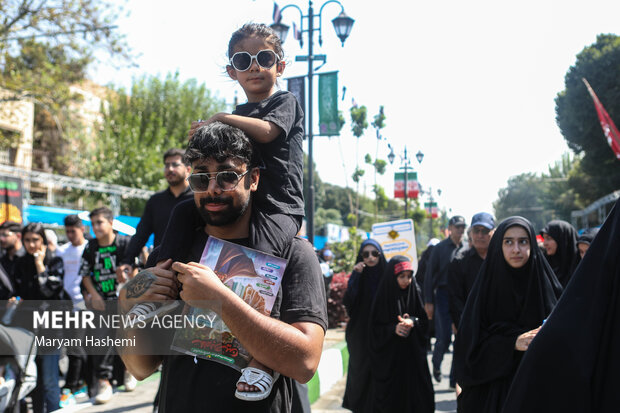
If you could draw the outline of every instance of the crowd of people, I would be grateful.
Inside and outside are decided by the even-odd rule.
[[[183,161],[184,151],[176,148],[163,153],[164,175],[169,185],[167,189],[156,194],[148,201],[134,238],[119,234],[114,228],[113,212],[105,206],[90,210],[88,226],[75,214],[64,216],[64,234],[68,242],[58,245],[56,233],[33,221],[24,226],[8,220],[0,225],[0,299],[7,301],[7,308],[17,302],[23,314],[27,306],[55,300],[66,301],[70,310],[77,311],[85,308],[96,312],[111,311],[116,303],[119,287],[135,274],[145,262],[148,254],[145,245],[150,235],[154,234],[155,246],[161,241],[168,216],[175,205],[191,195],[186,179],[189,175],[189,168]],[[107,403],[113,397],[113,383],[124,386],[125,391],[135,390],[136,380],[126,369],[112,347],[103,355],[88,355],[81,348],[64,348],[50,354],[36,355],[37,385],[32,395],[32,407],[35,412],[53,411],[76,403],[81,396],[93,396],[96,403]],[[61,351],[69,360],[63,378],[59,374],[59,362]],[[26,320],[16,319],[5,319],[7,325],[28,327]],[[106,331],[98,330],[99,334],[105,335]],[[92,234],[87,230],[89,225],[92,229]]]
[[[288,412],[309,411],[303,386],[317,371],[327,326],[326,293],[331,275],[328,264],[322,267],[311,245],[297,236],[305,210],[302,185],[304,114],[293,93],[279,90],[277,82],[286,67],[280,39],[267,25],[249,23],[234,32],[229,42],[227,74],[244,89],[247,100],[231,113],[220,113],[190,126],[187,149],[172,149],[163,154],[165,177],[170,187],[149,199],[135,235],[130,239],[115,232],[112,212],[106,206],[92,210],[89,217],[94,235],[90,240],[80,217],[70,215],[64,219],[67,243],[54,248],[42,225],[6,222],[0,226],[0,296],[11,305],[28,300],[67,300],[75,310],[83,305],[96,313],[115,307],[122,315],[159,313],[167,301],[182,300],[204,310],[216,311],[248,356],[248,365],[240,370],[188,354],[138,354],[111,347],[106,354],[88,356],[72,350],[62,392],[58,372],[60,352],[37,355],[38,381],[32,403],[36,413],[55,410],[85,386],[98,404],[112,399],[114,381],[132,391],[136,379],[144,379],[161,368],[160,387],[154,403],[159,412]],[[431,412],[435,409],[433,382],[441,382],[443,357],[452,345],[454,356],[449,381],[458,393],[458,412],[500,412],[508,398],[521,398],[531,390],[526,378],[545,350],[567,335],[565,315],[551,312],[556,305],[570,313],[574,304],[562,298],[562,288],[596,301],[595,288],[577,290],[591,266],[602,265],[601,274],[616,275],[618,234],[618,210],[601,231],[608,244],[590,230],[579,236],[567,222],[551,221],[541,232],[540,246],[532,224],[524,217],[511,217],[496,225],[494,217],[484,212],[474,215],[465,248],[465,218],[457,216],[450,218],[447,239],[430,241],[417,269],[404,255],[387,260],[379,243],[371,239],[362,242],[343,301],[350,318],[345,332],[350,357],[343,406],[355,412]],[[209,237],[216,237],[288,260],[274,306],[266,316],[222,283],[212,269],[198,263]],[[593,359],[589,366],[600,382],[615,371],[602,369],[601,364],[616,359],[610,350],[607,357]],[[141,348],[151,346],[147,333],[129,327],[119,334],[133,337]],[[155,248],[140,264],[137,260],[150,233],[155,235]],[[426,359],[432,330],[435,338],[431,370]],[[618,319],[612,315],[590,328],[602,330]],[[607,330],[602,342],[615,344],[618,338]],[[614,396],[604,393],[600,403],[610,407]],[[324,249],[319,256],[327,264],[334,256]],[[618,288],[611,277],[604,287]],[[592,349],[602,341],[591,340],[587,343]],[[598,259],[590,259],[589,245]],[[611,305],[606,300],[598,300],[597,305]]]
[[[543,346],[552,353],[551,345],[560,346],[560,336],[568,340],[570,320],[560,309],[566,307],[577,312],[577,303],[561,298],[565,288],[574,295],[584,294],[571,281],[574,273],[584,283],[592,282],[586,263],[595,264],[589,257],[595,254],[609,259],[611,252],[607,245],[599,242],[598,228],[585,229],[581,235],[566,221],[552,220],[537,234],[528,219],[518,216],[507,218],[497,225],[492,214],[482,212],[474,215],[467,231],[465,218],[456,215],[449,220],[448,235],[443,241],[430,240],[420,259],[417,273],[411,278],[412,266],[406,257],[396,256],[387,261],[379,243],[371,239],[363,241],[343,301],[350,319],[345,330],[350,359],[343,406],[355,412],[434,412],[434,396],[431,375],[437,383],[443,380],[441,365],[444,354],[453,348],[453,360],[449,376],[449,385],[457,394],[457,412],[462,413],[487,413],[538,411],[553,411],[553,397],[546,398],[545,408],[535,407],[538,398],[545,398],[543,380],[530,381],[528,375],[537,376],[538,364],[561,366],[561,357],[553,357],[552,363],[544,362]],[[430,368],[426,356],[433,322],[435,339]],[[543,376],[550,381],[556,396],[563,393],[561,387],[551,383],[556,375],[550,367]],[[541,337],[536,353],[528,349],[541,330]],[[606,394],[606,400],[597,404],[609,407],[615,396]],[[604,268],[611,274],[617,273],[617,266],[608,265]],[[609,231],[618,239],[620,229],[617,225]],[[590,301],[596,292],[591,291],[585,306],[599,304]],[[567,381],[571,375],[567,368],[562,368],[566,375],[559,381]],[[574,315],[585,323],[588,318],[585,314]],[[568,359],[574,357],[563,350],[562,355]],[[609,411],[572,409],[563,411]],[[605,361],[611,360],[612,354],[605,354]],[[609,220],[620,213],[616,208]],[[596,252],[588,252],[592,243]],[[550,316],[559,301],[558,310]],[[607,299],[603,306],[612,305]],[[536,398],[527,397],[530,391]],[[598,288],[598,295],[606,295]],[[551,326],[542,330],[546,322]]]

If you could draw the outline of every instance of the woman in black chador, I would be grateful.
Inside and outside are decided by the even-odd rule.
[[[620,201],[618,201],[593,241],[558,304],[525,355],[514,380],[504,407],[503,413],[518,413],[522,412],[603,413],[620,411],[620,290]]]
[[[369,238],[362,243],[348,285],[343,301],[350,319],[346,328],[346,338],[349,354],[349,362],[346,387],[343,402],[344,407],[356,413],[373,412],[370,390],[371,379],[370,353],[368,345],[370,310],[380,281],[385,271],[386,261],[379,243]]]
[[[398,413],[433,413],[435,408],[433,387],[427,361],[425,334],[428,328],[428,321],[416,282],[413,278],[413,268],[411,262],[404,256],[395,256],[389,262],[384,276],[379,286],[371,311],[370,338],[370,345],[373,404],[373,412]]]
[[[564,288],[568,283],[576,266],[580,259],[577,247],[577,232],[571,224],[565,221],[559,220],[551,220],[540,233],[544,239],[545,256],[559,281]]]
[[[540,327],[555,305],[561,293],[561,286],[537,245],[533,227],[527,219],[520,217],[509,217],[500,224],[492,237],[487,255],[474,284],[464,310],[455,343],[454,362],[455,377],[462,390],[457,400],[457,412],[462,413],[496,413],[500,412],[514,375],[524,354]]]

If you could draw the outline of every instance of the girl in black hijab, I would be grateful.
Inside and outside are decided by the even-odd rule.
[[[400,413],[433,413],[435,408],[433,388],[426,355],[426,345],[425,334],[428,328],[428,321],[416,282],[413,278],[413,266],[407,258],[402,256],[394,256],[388,264],[386,272],[379,286],[371,312],[370,339],[370,349],[372,372],[373,412]]]
[[[353,271],[350,277],[343,301],[349,317],[346,329],[346,338],[349,355],[349,362],[345,392],[342,406],[356,413],[373,412],[370,388],[371,380],[370,352],[368,345],[370,310],[380,281],[385,271],[386,261],[379,243],[369,238],[361,244]]]
[[[579,258],[577,247],[577,232],[571,224],[565,221],[559,220],[551,220],[541,232],[544,242],[545,256],[559,281],[564,288],[568,283],[574,270],[578,264]]]
[[[555,309],[525,355],[514,380],[504,407],[503,413],[542,412],[582,413],[619,412],[620,401],[620,281],[620,201],[618,201],[596,236]]]
[[[527,219],[520,217],[510,217],[500,224],[491,239],[487,255],[474,284],[463,313],[455,344],[454,363],[455,378],[463,390],[457,399],[458,413],[498,413],[501,409],[513,377],[524,353],[540,327],[555,305],[561,293],[561,286],[537,245],[533,227]]]

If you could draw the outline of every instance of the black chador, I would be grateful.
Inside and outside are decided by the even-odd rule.
[[[532,343],[525,355],[510,390],[503,412],[508,413],[526,412],[530,413],[543,412],[582,413],[616,412],[620,410],[620,214],[620,201],[618,201],[590,246],[558,304]]]
[[[370,376],[371,372],[368,342],[368,330],[371,306],[381,279],[386,267],[386,261],[379,243],[369,238],[362,243],[357,256],[356,263],[363,261],[362,250],[369,245],[374,246],[380,253],[378,263],[373,267],[366,266],[361,273],[353,271],[351,275],[343,301],[350,318],[346,328],[346,338],[349,354],[349,361],[346,386],[342,406],[356,413],[372,412],[370,386],[371,380]]]
[[[510,217],[500,224],[491,239],[486,259],[473,286],[462,316],[455,344],[454,367],[456,379],[463,390],[457,400],[459,413],[499,413],[513,378],[524,352],[516,350],[516,340],[522,334],[540,327],[555,305],[561,293],[561,286],[536,244],[534,229],[529,221],[521,217]],[[515,268],[506,261],[502,248],[506,231],[514,226],[522,227],[528,235],[530,258],[519,268]]]
[[[546,257],[556,276],[564,288],[566,287],[579,260],[579,256],[577,246],[577,232],[571,224],[565,221],[559,220],[551,220],[541,232],[550,235],[555,241],[557,245],[557,249],[554,255]]]
[[[373,400],[373,412],[432,413],[435,409],[433,388],[426,355],[426,341],[425,337],[428,327],[428,320],[422,304],[420,292],[414,278],[404,290],[398,285],[397,278],[402,272],[413,270],[410,261],[404,256],[395,256],[389,262],[384,276],[380,284],[372,307],[370,331],[371,369]],[[399,322],[398,316],[414,320],[414,325],[406,338],[396,334],[396,327]]]

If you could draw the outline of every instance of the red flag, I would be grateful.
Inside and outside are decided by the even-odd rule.
[[[620,133],[609,115],[586,79],[582,77],[582,80],[586,86],[594,102],[598,117],[605,136],[610,146],[619,161],[620,159]]]
[[[301,33],[299,29],[297,27],[294,21],[293,23],[293,33],[294,39],[299,41],[301,38]]]
[[[274,23],[280,23],[282,18],[280,9],[278,5],[274,1],[273,18]]]

